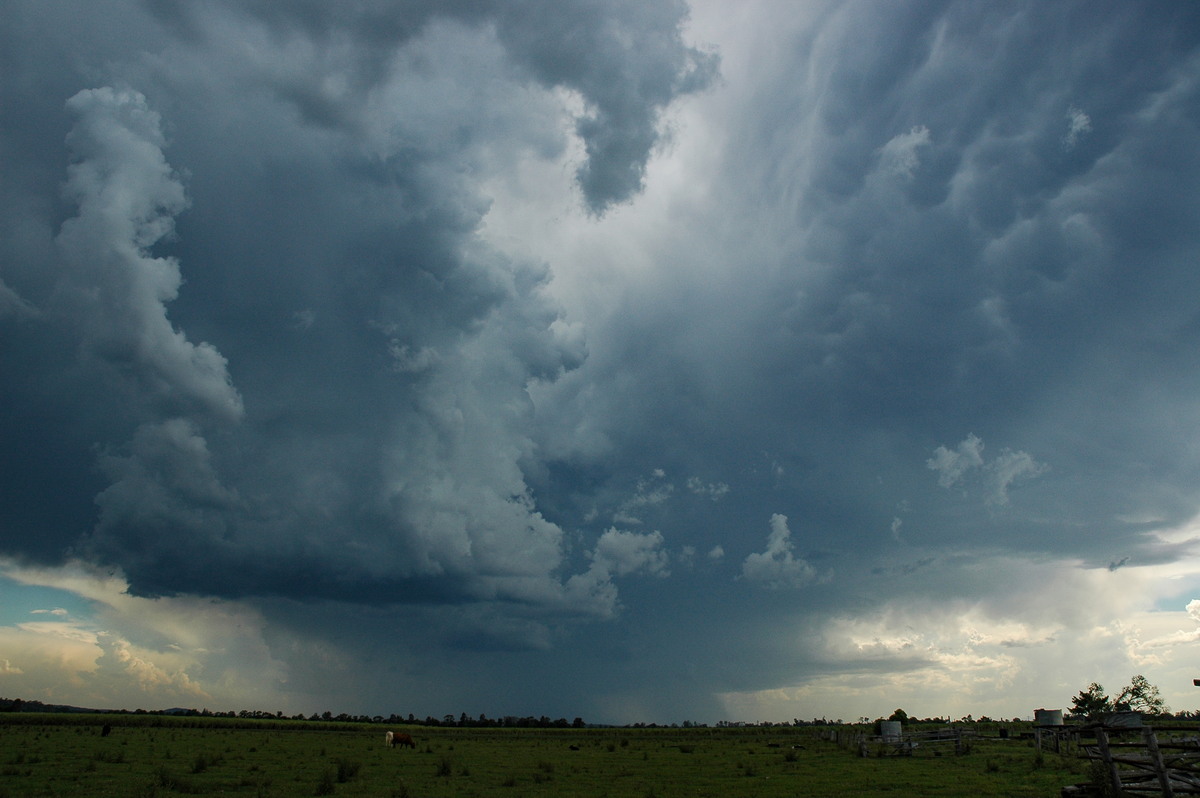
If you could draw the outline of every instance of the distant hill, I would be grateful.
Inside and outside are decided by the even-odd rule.
[[[67,705],[53,704],[48,704],[35,700],[12,699],[0,698],[0,712],[35,712],[58,713],[111,713],[117,710],[112,710],[85,708]]]

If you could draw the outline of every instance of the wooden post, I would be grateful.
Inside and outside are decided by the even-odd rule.
[[[1096,738],[1100,752],[1108,768],[1110,782],[1115,794],[1120,795],[1123,789],[1116,764],[1113,760],[1108,743],[1108,737],[1103,728],[1096,728]]]
[[[1156,735],[1151,727],[1145,727],[1142,732],[1156,773],[1158,777],[1164,798],[1173,798],[1174,794],[1171,785],[1170,775],[1165,767],[1157,741]]]

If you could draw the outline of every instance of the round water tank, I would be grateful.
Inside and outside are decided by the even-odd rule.
[[[1042,726],[1062,726],[1064,722],[1063,719],[1063,710],[1036,709],[1035,712],[1035,725]]]
[[[902,733],[902,723],[899,721],[881,721],[880,728],[881,732],[881,736],[884,742],[900,742]]]

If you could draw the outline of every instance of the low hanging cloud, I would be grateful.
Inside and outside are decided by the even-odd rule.
[[[669,556],[663,548],[664,538],[660,532],[642,533],[620,530],[612,526],[601,535],[590,555],[591,564],[586,572],[572,576],[566,583],[566,594],[570,603],[584,607],[602,617],[614,617],[621,609],[614,578],[643,573],[661,578],[669,576]]]
[[[662,549],[664,541],[662,534],[656,531],[644,534],[610,528],[598,540],[592,556],[594,566],[605,572],[620,576],[642,571],[651,575],[663,577],[667,576],[668,554]]]
[[[787,517],[780,514],[773,514],[770,521],[771,530],[768,536],[766,550],[748,555],[742,563],[742,578],[772,590],[778,590],[803,587],[817,579],[816,569],[804,559],[795,556]]]
[[[984,443],[977,435],[970,434],[953,450],[940,445],[926,462],[927,468],[938,472],[938,484],[946,489],[962,484],[971,473],[978,469],[983,476],[984,490],[984,502],[989,505],[1005,506],[1010,502],[1008,492],[1012,486],[1038,477],[1048,470],[1048,465],[1039,462],[1026,452],[1003,449],[998,456],[987,462],[983,456]]]

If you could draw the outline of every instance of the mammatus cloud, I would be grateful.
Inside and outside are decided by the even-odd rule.
[[[818,577],[815,568],[802,558],[796,557],[786,516],[779,514],[773,514],[770,521],[771,530],[768,536],[766,551],[753,553],[746,557],[742,564],[742,578],[772,590],[795,588],[807,585]]]

